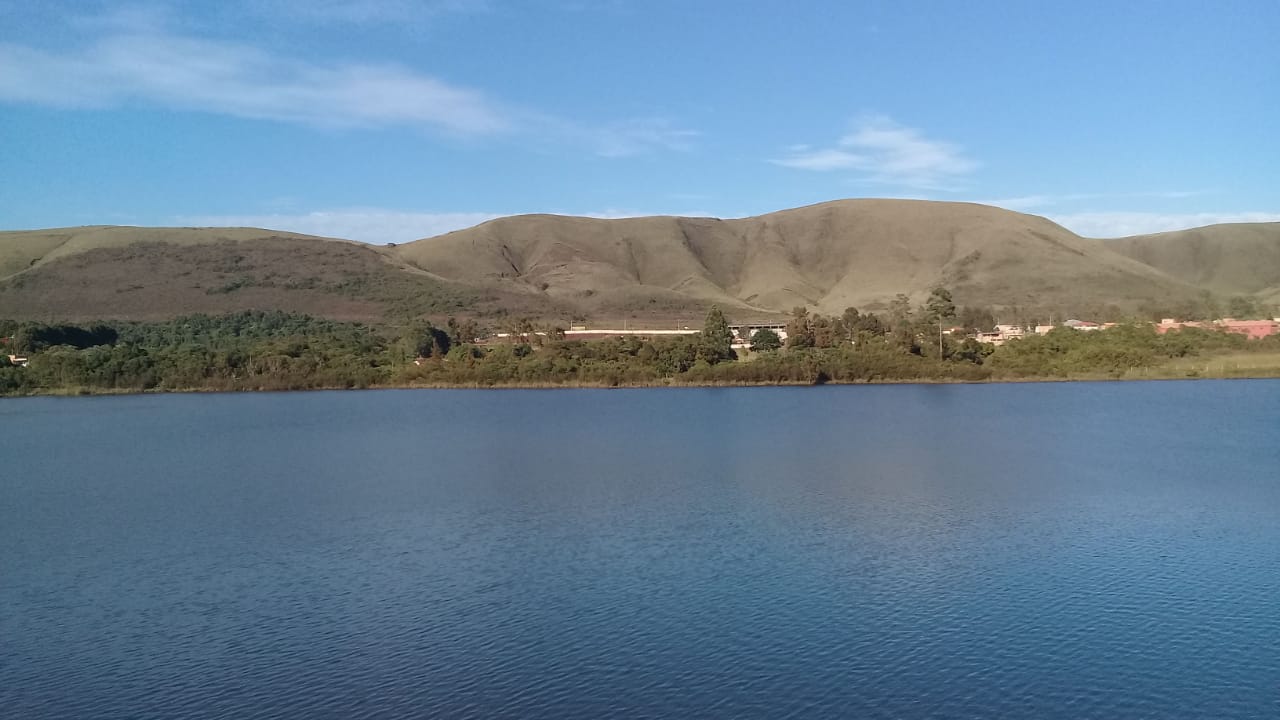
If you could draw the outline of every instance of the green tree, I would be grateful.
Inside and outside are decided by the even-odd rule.
[[[953,301],[951,293],[945,287],[937,287],[932,290],[925,306],[926,314],[930,321],[935,323],[955,318],[956,314],[956,307]]]
[[[407,353],[411,354],[415,357],[444,357],[448,352],[451,345],[450,336],[446,331],[435,327],[431,322],[416,321],[403,330],[401,334],[401,340]]]
[[[842,325],[846,333],[845,339],[849,340],[853,340],[858,328],[858,325],[862,318],[860,313],[857,308],[852,306],[846,308],[843,312],[841,316]]]
[[[831,348],[839,346],[843,341],[846,335],[842,321],[838,318],[834,318],[821,315],[813,315],[810,325],[814,340],[814,347],[821,348]]]
[[[809,348],[814,346],[815,340],[811,321],[807,309],[800,305],[792,309],[792,319],[787,323],[786,330],[787,337],[786,344],[787,348]]]
[[[908,325],[912,322],[913,318],[910,301],[906,294],[898,293],[890,303],[888,309],[888,319],[893,330],[898,331],[903,325]]]
[[[879,316],[874,313],[867,313],[859,316],[856,321],[851,327],[853,334],[864,334],[870,336],[885,336],[886,329]]]
[[[943,336],[943,329],[944,323],[955,318],[956,314],[956,307],[953,301],[951,293],[944,287],[936,287],[931,292],[925,306],[925,313],[931,324],[936,325],[938,344],[938,356],[941,360],[945,355],[945,346]]]
[[[464,319],[460,320],[453,317],[449,317],[446,324],[451,345],[458,345],[468,343],[474,343],[480,336],[481,332],[477,323],[471,319]]]
[[[699,357],[711,364],[724,360],[731,360],[735,357],[731,347],[733,335],[723,314],[717,306],[712,306],[706,317],[700,339]]]
[[[777,350],[782,346],[782,341],[778,334],[772,330],[765,328],[756,331],[751,337],[751,344],[750,349],[754,352],[761,352]]]

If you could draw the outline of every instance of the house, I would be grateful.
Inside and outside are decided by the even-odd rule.
[[[1064,322],[1063,325],[1076,330],[1085,331],[1094,331],[1103,329],[1102,325],[1098,323],[1090,321],[1086,321],[1075,319],[1071,319]]]
[[[1280,333],[1280,322],[1273,320],[1245,320],[1223,319],[1218,323],[1225,332],[1244,335],[1250,339],[1259,339]]]
[[[998,346],[1004,344],[1004,339],[1000,332],[980,332],[974,337],[978,342],[990,344]]]
[[[1164,334],[1172,330],[1180,330],[1187,327],[1192,327],[1218,330],[1230,333],[1243,335],[1250,339],[1260,339],[1273,335],[1280,334],[1280,321],[1274,320],[1239,320],[1228,318],[1209,323],[1192,321],[1181,322],[1171,318],[1163,318],[1155,327],[1157,333]]]
[[[1009,324],[997,324],[993,332],[979,332],[975,339],[979,342],[992,344],[998,346],[1009,340],[1019,339],[1026,336],[1026,329],[1019,325]]]
[[[784,323],[763,323],[761,324],[745,324],[729,325],[729,329],[734,337],[734,342],[749,344],[754,333],[761,330],[770,330],[777,334],[781,340],[785,341],[787,337],[786,329],[787,325]]]
[[[8,354],[7,357],[11,364],[20,367],[26,367],[29,363],[29,358],[25,356],[13,354]]]
[[[1187,327],[1198,328],[1216,329],[1215,324],[1211,323],[1196,321],[1179,321],[1173,318],[1163,318],[1154,326],[1157,333],[1162,335],[1174,330],[1180,330]]]

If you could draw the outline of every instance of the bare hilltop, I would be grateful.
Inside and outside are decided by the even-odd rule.
[[[196,312],[275,308],[336,318],[375,321],[424,315],[521,316],[550,320],[623,319],[663,323],[697,313],[714,304],[739,317],[777,315],[799,305],[827,313],[850,307],[879,309],[900,292],[920,301],[933,287],[947,286],[959,304],[1084,315],[1105,308],[1129,311],[1186,306],[1207,292],[1221,296],[1246,294],[1265,302],[1280,295],[1280,223],[1229,225],[1115,240],[1085,239],[1044,218],[977,204],[902,200],[842,200],[741,219],[650,217],[611,220],[547,215],[512,216],[432,238],[383,247],[276,231],[244,228],[162,228],[94,227],[0,233],[0,317],[83,320],[96,318],[155,319]]]

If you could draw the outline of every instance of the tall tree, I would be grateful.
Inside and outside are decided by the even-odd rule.
[[[841,319],[846,332],[846,339],[850,340],[854,339],[854,335],[857,330],[861,316],[857,308],[850,306],[845,309],[842,314]]]
[[[938,352],[938,358],[943,360],[944,354],[943,326],[946,321],[955,319],[956,313],[956,307],[953,301],[951,293],[945,287],[937,287],[932,290],[926,303],[925,310],[927,318],[937,326]]]
[[[926,304],[926,314],[932,322],[937,322],[952,319],[956,316],[956,308],[951,293],[945,287],[937,287],[932,290]]]
[[[894,330],[898,330],[912,322],[912,313],[910,301],[906,294],[898,293],[890,303],[888,309],[888,318],[891,325]]]
[[[801,305],[792,309],[792,319],[788,322],[785,330],[787,335],[786,344],[787,348],[806,348],[814,346],[814,335],[811,321],[807,309]]]
[[[811,321],[811,329],[814,340],[814,347],[823,348],[833,348],[841,344],[845,335],[842,323],[838,318],[833,318],[820,315],[814,315]]]
[[[700,343],[703,357],[713,364],[718,361],[735,359],[731,347],[733,335],[723,314],[717,306],[712,306],[706,317],[700,339]]]

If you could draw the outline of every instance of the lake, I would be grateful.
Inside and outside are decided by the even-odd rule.
[[[1274,381],[530,391],[392,391],[0,400],[0,716],[7,718],[632,718],[1269,718],[1280,717],[1280,383]]]

